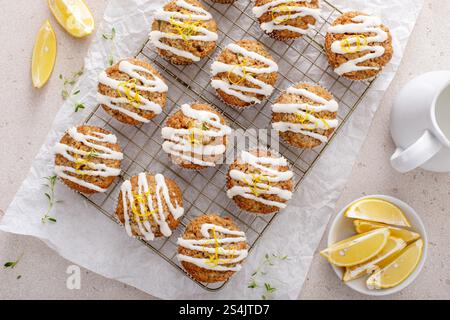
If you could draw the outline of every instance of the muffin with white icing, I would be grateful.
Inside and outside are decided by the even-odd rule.
[[[183,267],[191,277],[200,282],[207,283],[213,283],[226,281],[237,272],[241,269],[241,265],[248,254],[248,243],[244,232],[240,231],[237,225],[229,218],[225,218],[215,215],[205,215],[195,219],[189,223],[183,235],[177,240],[178,248],[178,253],[177,257]]]
[[[335,130],[338,125],[337,115],[338,105],[329,91],[320,86],[307,83],[300,83],[290,87],[280,95],[276,102],[272,107],[272,126],[274,130],[278,131],[280,137],[287,143],[298,148],[313,148],[327,142]]]
[[[227,195],[231,199],[242,209],[249,212],[261,214],[267,214],[276,213],[285,208],[288,202],[293,196],[294,183],[293,179],[294,173],[290,170],[288,161],[276,152],[271,150],[258,149],[250,151],[242,151],[236,160],[230,167],[227,178]]]
[[[382,24],[379,18],[360,12],[347,12],[336,19],[328,30],[325,41],[325,50],[327,54],[329,62],[337,74],[352,80],[362,80],[375,77],[391,59],[393,55],[392,38],[389,28]]]
[[[55,174],[68,186],[72,189],[82,193],[91,194],[101,192],[106,192],[108,188],[120,174],[121,170],[120,168],[123,155],[117,142],[116,136],[110,132],[104,129],[94,126],[85,125],[78,127],[74,127],[68,130],[54,149],[55,153]]]
[[[237,42],[228,44],[211,66],[212,78],[211,84],[223,102],[234,107],[246,107],[260,103],[272,94],[278,77],[278,65],[262,44],[254,40],[241,40]]]
[[[270,36],[276,39],[284,41],[291,39],[299,38],[308,33],[309,30],[315,26],[320,19],[320,15],[319,0],[256,0],[252,11],[258,20],[263,31]]]
[[[196,0],[172,0],[155,13],[150,34],[150,40],[161,56],[174,64],[189,64],[197,62],[208,55],[215,50],[218,37],[216,23],[211,14]]]
[[[137,236],[148,241],[151,241],[158,237],[170,237],[179,224],[180,220],[184,213],[182,194],[180,189],[176,183],[160,174],[153,175],[141,173],[137,176],[133,176],[130,180],[126,180],[121,186],[116,213],[116,217],[124,226],[128,235],[131,237]]]
[[[165,126],[162,130],[162,136],[165,141],[162,146],[164,151],[170,155],[172,162],[186,169],[191,169],[198,170],[216,166],[216,163],[222,159],[226,151],[232,129],[228,126],[222,114],[208,104],[200,103],[195,103],[183,105],[167,119]]]
[[[121,61],[102,72],[99,77],[99,81],[97,97],[98,102],[106,112],[121,122],[132,125],[137,125],[150,122],[151,119],[162,113],[163,109],[165,108],[168,88],[162,77],[150,63],[133,58]]]

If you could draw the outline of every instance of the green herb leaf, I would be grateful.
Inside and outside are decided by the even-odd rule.
[[[4,264],[4,268],[9,268],[14,269],[16,267],[23,255],[23,254],[15,261],[11,261],[7,262]]]
[[[106,40],[114,41],[116,37],[116,29],[113,27],[110,34],[106,33],[102,34],[103,39]]]
[[[264,286],[267,292],[270,293],[274,293],[272,292],[276,291],[276,288],[273,287],[269,284],[271,283],[264,283]]]
[[[258,287],[258,286],[255,280],[254,279],[249,283],[248,288],[249,288],[253,289]]]
[[[76,103],[75,106],[75,111],[76,113],[80,111],[80,110],[84,110],[86,108],[84,104],[82,103]]]

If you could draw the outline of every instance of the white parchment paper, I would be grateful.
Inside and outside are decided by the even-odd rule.
[[[78,195],[58,184],[56,197],[64,202],[57,205],[54,212],[58,220],[56,224],[41,224],[41,218],[47,206],[43,178],[53,174],[53,155],[52,148],[67,128],[81,122],[95,105],[95,95],[97,84],[97,76],[106,66],[112,47],[100,36],[115,27],[117,34],[115,56],[120,57],[134,56],[140,49],[148,36],[153,11],[166,2],[163,0],[110,0],[95,40],[92,44],[85,62],[86,72],[78,84],[82,96],[77,96],[77,101],[82,101],[89,107],[82,113],[73,113],[73,101],[67,101],[58,114],[45,143],[38,154],[27,177],[0,223],[0,230],[13,233],[34,236],[41,239],[63,257],[98,274],[129,284],[155,296],[165,299],[260,299],[261,291],[246,288],[252,274],[267,252],[279,253],[290,256],[288,260],[271,269],[269,277],[272,284],[277,287],[274,298],[294,299],[298,297],[316,249],[339,197],[351,172],[354,161],[366,136],[374,114],[400,63],[407,42],[423,3],[423,0],[335,0],[331,2],[343,10],[357,9],[378,14],[390,28],[394,38],[395,54],[391,62],[378,78],[358,108],[307,177],[287,209],[277,217],[253,250],[242,271],[238,273],[224,289],[216,293],[206,292],[139,242],[128,237],[123,229],[98,212]]]

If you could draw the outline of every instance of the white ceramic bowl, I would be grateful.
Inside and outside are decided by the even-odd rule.
[[[423,268],[427,256],[428,246],[428,241],[426,232],[422,221],[414,209],[399,199],[383,195],[369,195],[356,200],[349,204],[337,214],[331,225],[328,236],[328,246],[352,236],[356,234],[353,223],[353,219],[347,218],[343,215],[348,207],[355,202],[367,198],[379,198],[390,202],[401,208],[412,227],[408,229],[420,234],[424,242],[423,253],[420,261],[414,272],[403,282],[399,285],[395,287],[387,289],[369,290],[366,285],[367,276],[345,283],[346,285],[354,290],[363,294],[375,296],[382,296],[397,293],[405,288],[413,282]],[[342,279],[344,270],[345,269],[331,265],[339,278]]]

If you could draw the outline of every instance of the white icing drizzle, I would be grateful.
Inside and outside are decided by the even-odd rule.
[[[218,156],[224,154],[226,150],[226,146],[224,143],[224,138],[232,133],[232,129],[225,124],[221,124],[221,118],[215,113],[205,110],[198,110],[194,109],[188,104],[181,105],[181,110],[184,115],[195,120],[200,124],[205,124],[209,127],[207,131],[200,128],[182,129],[177,129],[165,126],[162,130],[162,135],[165,141],[162,146],[165,152],[181,159],[197,165],[211,167],[215,166],[215,162],[203,160],[203,156]],[[192,134],[204,141],[209,138],[221,138],[222,144],[205,144],[201,143],[195,144],[189,139]],[[199,155],[200,159],[194,155]],[[210,130],[213,128],[217,130]]]
[[[289,5],[295,3],[311,3],[313,0],[275,0],[260,6],[255,6],[252,10],[255,16],[259,18],[268,12],[272,14],[272,21],[261,23],[261,27],[266,33],[270,33],[276,30],[286,30],[305,35],[314,25],[308,24],[308,29],[303,29],[298,27],[292,26],[288,24],[290,20],[308,16],[312,16],[316,21],[320,20],[320,8],[311,8],[304,6],[295,6]],[[287,12],[287,14],[276,17],[272,13],[279,13],[281,12]],[[276,8],[281,5],[285,5],[282,7]]]
[[[351,72],[369,70],[379,70],[379,67],[359,66],[360,63],[383,56],[385,49],[382,45],[369,45],[372,43],[381,43],[385,41],[389,38],[388,33],[381,29],[381,22],[378,17],[359,15],[351,19],[355,23],[337,25],[330,27],[328,31],[330,33],[343,34],[353,34],[374,33],[374,36],[370,36],[365,38],[364,42],[368,42],[357,47],[353,46],[358,42],[357,36],[351,36],[341,40],[334,41],[331,47],[332,52],[344,55],[349,53],[345,46],[351,46],[356,50],[351,52],[369,52],[363,56],[347,61],[334,70],[337,74],[342,75]]]
[[[184,0],[178,0],[174,3],[179,7],[194,13],[187,13],[167,11],[162,8],[155,13],[154,18],[156,20],[168,22],[174,21],[176,23],[183,23],[186,21],[207,21],[212,20],[212,15],[204,9],[198,6],[189,3]],[[161,39],[184,40],[182,35],[155,30],[150,32],[150,40],[154,46],[160,49],[168,51],[176,55],[196,62],[200,61],[200,57],[197,56],[188,51],[176,48],[161,42]],[[197,41],[214,42],[218,40],[218,34],[204,27],[198,26],[194,28],[196,35],[188,35],[188,40]]]
[[[57,176],[63,179],[68,180],[82,187],[98,192],[105,192],[108,190],[99,187],[96,185],[83,180],[75,176],[69,175],[69,173],[76,174],[80,176],[85,176],[83,175],[106,177],[116,176],[120,175],[121,170],[118,168],[112,168],[100,163],[96,163],[89,161],[89,157],[112,160],[123,160],[123,154],[119,152],[97,143],[117,143],[117,139],[115,135],[111,134],[105,134],[98,132],[89,135],[79,132],[77,128],[73,127],[67,132],[72,139],[90,148],[96,152],[87,152],[62,143],[57,143],[54,149],[55,154],[58,154],[70,161],[76,163],[82,158],[77,159],[74,155],[87,157],[87,159],[83,161],[83,165],[89,168],[89,170],[85,169],[81,170],[67,166],[55,166],[55,172]]]
[[[180,262],[188,262],[204,269],[224,272],[227,271],[239,271],[241,268],[241,263],[248,255],[248,249],[235,250],[225,249],[221,244],[228,244],[246,242],[247,240],[244,232],[230,230],[224,227],[218,225],[205,223],[201,227],[201,233],[204,239],[197,240],[191,239],[178,238],[177,244],[180,246],[190,250],[209,253],[211,256],[218,255],[212,262],[211,259],[199,258],[188,256],[189,255],[178,254],[177,257]],[[217,234],[236,236],[234,237],[217,238],[215,239],[211,238],[210,232],[212,229]],[[231,256],[234,258],[221,259],[220,256]],[[217,247],[212,247],[207,245],[214,245]]]
[[[282,199],[287,201],[291,199],[293,194],[291,191],[272,186],[269,183],[288,181],[293,178],[293,172],[289,170],[287,171],[280,171],[270,167],[284,166],[288,166],[288,163],[286,159],[280,156],[275,158],[269,157],[259,157],[243,150],[240,157],[240,163],[248,164],[260,170],[262,174],[265,178],[255,183],[258,195],[253,192],[253,187],[249,186],[234,186],[226,192],[229,198],[234,198],[235,196],[239,196],[262,203],[268,206],[274,206],[280,208],[285,208],[287,203],[285,203],[265,199],[259,196],[266,194],[275,195]],[[229,172],[230,177],[235,180],[241,181],[247,184],[251,181],[254,181],[254,176],[238,170],[234,169]]]
[[[148,241],[152,241],[155,238],[150,221],[148,220],[150,216],[157,223],[162,234],[166,237],[169,237],[173,234],[167,222],[167,214],[164,210],[164,202],[174,219],[179,219],[184,213],[184,208],[180,207],[176,201],[172,203],[169,192],[164,176],[160,174],[155,175],[156,191],[155,189],[156,205],[154,202],[149,187],[146,173],[140,173],[138,176],[138,188],[136,193],[132,191],[132,185],[130,180],[126,180],[121,187],[123,209],[126,233],[131,237],[133,236],[132,232],[130,214],[128,211],[128,204],[135,206],[136,195],[140,198],[138,210],[139,214],[144,215],[148,214],[148,217],[141,221],[142,217],[138,216],[134,219],[138,226],[140,234]],[[131,214],[135,214],[132,210]]]
[[[215,79],[212,80],[211,84],[213,88],[218,89],[243,101],[249,103],[261,103],[261,100],[248,93],[260,95],[267,97],[271,95],[274,89],[274,87],[254,77],[253,75],[274,73],[278,71],[278,67],[277,63],[255,52],[247,50],[237,44],[231,43],[225,48],[232,52],[263,63],[268,67],[259,68],[255,67],[227,64],[217,61],[212,64],[211,69],[213,77],[221,73],[233,73],[240,77],[245,77],[245,80],[248,81],[257,86],[257,88],[244,86],[237,84],[232,84],[229,80]]]
[[[141,116],[136,112],[124,108],[121,104],[131,104],[127,97],[125,87],[128,86],[129,90],[128,94],[132,97],[138,97],[140,102],[133,102],[135,108],[142,110],[151,111],[157,115],[161,113],[163,106],[147,99],[138,93],[141,92],[154,92],[163,93],[168,91],[168,87],[161,78],[159,78],[156,74],[145,68],[134,64],[126,60],[119,62],[119,71],[127,74],[133,79],[141,81],[143,85],[130,86],[129,84],[114,79],[108,76],[104,70],[99,76],[99,83],[118,91],[124,96],[115,98],[97,93],[97,102],[106,106],[138,121],[145,123],[147,123],[151,121]],[[137,72],[143,72],[152,76],[152,80],[151,81]],[[135,88],[137,92],[133,90]]]
[[[324,142],[328,142],[328,137],[313,131],[317,129],[322,130],[326,130],[337,127],[339,123],[337,119],[321,119],[316,117],[313,113],[317,113],[323,111],[336,112],[338,109],[338,104],[334,99],[328,100],[312,92],[305,88],[295,88],[293,85],[286,90],[286,94],[293,94],[302,96],[318,104],[316,105],[305,103],[298,104],[298,103],[287,104],[283,103],[277,103],[272,106],[272,112],[277,113],[297,114],[301,118],[305,119],[305,123],[295,123],[279,121],[272,124],[273,129],[281,132],[285,132],[289,131],[302,134]]]

